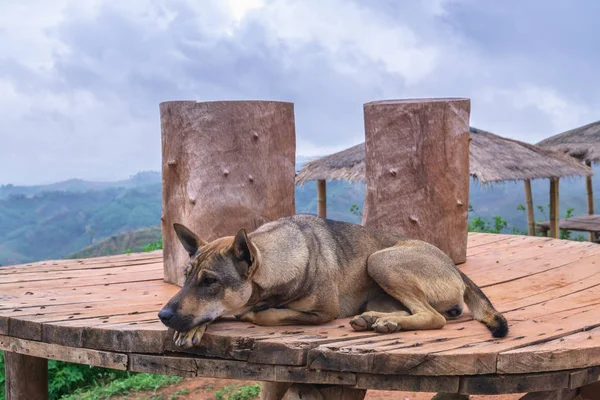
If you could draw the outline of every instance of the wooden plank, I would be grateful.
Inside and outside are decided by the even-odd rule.
[[[42,265],[8,266],[0,268],[0,276],[13,275],[17,275],[23,273],[43,273],[63,271],[93,270],[98,269],[107,269],[139,265],[148,265],[162,263],[162,257],[151,257],[153,258],[139,259],[128,259],[117,261],[90,262],[66,263],[62,260],[58,262],[46,263]]]
[[[57,287],[66,288],[80,288],[92,286],[97,286],[101,284],[131,283],[145,281],[158,280],[159,279],[160,270],[154,270],[149,272],[142,271],[124,274],[108,274],[103,276],[77,279],[60,279],[49,281],[41,281],[34,286],[27,282],[24,282],[17,287],[24,289],[29,285],[31,289],[42,290],[50,290]]]
[[[600,380],[600,367],[591,367],[593,368],[581,369],[583,370],[572,371],[570,374],[569,388],[574,389],[587,385],[594,383]]]
[[[332,321],[326,324],[314,326],[276,327],[260,327],[250,324],[235,322],[222,322],[211,324],[205,334],[199,347],[183,350],[176,348],[170,339],[166,344],[166,350],[198,354],[204,356],[238,359],[256,363],[287,365],[305,365],[308,350],[321,344],[344,339],[374,337],[380,335],[373,332],[357,332],[351,329],[348,324],[348,319]]]
[[[9,318],[9,335],[26,339],[38,340],[42,340],[42,324],[59,324],[64,322],[69,323],[75,321],[82,321],[83,324],[90,324],[94,322],[99,325],[108,323],[118,318],[123,322],[131,322],[139,320],[140,317],[146,320],[153,320],[157,319],[157,313],[165,302],[161,301],[147,304],[133,302],[129,308],[123,307],[114,307],[111,309],[106,306],[92,311],[87,310],[83,313],[58,313],[46,314],[23,317],[18,319],[14,318]]]
[[[516,235],[505,235],[507,236],[505,240],[500,240],[474,247],[469,247],[467,251],[467,256],[470,258],[476,256],[480,256],[487,253],[499,251],[499,252],[516,251],[528,247],[533,248],[537,246],[542,246],[553,243],[550,238],[537,237],[533,237],[522,235],[514,236]]]
[[[386,375],[362,374],[356,374],[357,380],[355,387],[365,389],[390,390],[398,390],[416,392],[433,392],[454,393],[458,392],[459,386],[459,377],[455,376],[426,376]]]
[[[155,318],[155,314],[144,313],[133,316],[116,316],[103,319],[95,319],[59,322],[59,323],[42,324],[42,340],[49,343],[56,343],[67,346],[88,348],[101,350],[123,352],[160,353],[164,350],[164,343],[167,336],[167,328]]]
[[[558,372],[534,374],[498,375],[464,376],[460,378],[460,386],[459,393],[474,395],[489,395],[509,393],[523,393],[565,389],[569,387],[569,379],[570,373],[566,371]]]
[[[163,268],[162,263],[153,263],[131,266],[124,266],[113,268],[82,269],[74,270],[61,271],[29,272],[25,272],[17,274],[12,274],[3,276],[0,285],[7,285],[14,286],[19,283],[26,283],[30,285],[34,282],[46,282],[56,280],[88,280],[93,278],[98,279],[102,277],[114,275],[132,275],[142,273],[147,273],[154,276],[151,272],[162,271]]]
[[[121,370],[127,370],[127,355],[124,354],[69,347],[21,339],[5,336],[0,336],[0,350],[42,358],[76,363]]]
[[[590,330],[566,336],[558,339],[527,347],[504,352],[498,355],[497,367],[498,373],[517,373],[525,371],[529,372],[534,364],[537,371],[550,371],[560,369],[572,369],[596,366],[600,365],[600,327]]]
[[[600,247],[594,244],[586,243],[582,246],[566,247],[561,251],[551,252],[544,255],[534,255],[529,259],[509,264],[502,264],[502,257],[497,258],[497,262],[495,267],[480,270],[472,272],[466,269],[461,268],[470,278],[482,288],[522,278],[527,276],[552,270],[579,261],[584,258],[591,256],[596,256],[600,255]]]
[[[502,234],[491,234],[476,232],[468,232],[468,242],[467,253],[471,249],[479,246],[491,243],[510,239],[514,235]]]
[[[564,219],[559,220],[559,227],[563,229],[580,231],[599,232],[600,230],[600,214],[593,214],[595,215],[590,215],[575,217]],[[537,225],[547,229],[550,225],[550,221],[545,221],[541,222],[538,222]]]
[[[600,265],[600,255],[583,258],[580,262],[559,267],[552,270],[496,285],[484,288],[485,294],[490,298],[497,309],[502,312],[506,312],[537,304],[557,298],[567,296],[575,292],[592,288],[600,284],[600,270],[594,268],[596,264]]]
[[[312,371],[302,367],[285,367],[228,360],[208,359],[140,354],[130,354],[129,370],[135,372],[147,372],[170,375],[187,376],[199,376],[232,379],[255,380],[278,382],[297,382],[321,384],[355,385],[357,381],[355,374],[318,371]]]
[[[511,334],[507,338],[499,340],[493,339],[481,324],[475,321],[448,326],[441,330],[412,332],[403,332],[386,335],[390,339],[398,339],[398,344],[380,348],[360,345],[344,347],[344,343],[331,343],[310,351],[308,357],[309,366],[316,369],[389,374],[430,375],[461,375],[495,373],[497,353],[561,337],[600,323],[594,313],[597,308],[595,303],[574,311],[568,309],[574,300],[566,297],[531,307],[530,316],[521,321],[517,320],[522,310],[505,315],[511,326]],[[474,337],[468,334],[469,330],[480,330],[481,335]],[[530,365],[530,372],[536,371],[537,365]],[[549,313],[553,306],[556,312],[562,308],[562,312]],[[572,296],[584,296],[585,291]],[[467,336],[461,337],[463,330]],[[558,323],[562,328],[556,328]]]
[[[30,399],[43,400],[48,398],[48,372],[46,359],[10,352],[5,352],[4,356],[5,360],[5,391],[7,400],[28,400]]]
[[[585,249],[590,249],[594,251],[598,251],[598,246],[588,242],[562,241],[548,239],[548,242],[539,242],[536,238],[525,236],[524,237],[532,239],[529,243],[524,243],[520,246],[514,247],[498,247],[469,257],[466,263],[460,266],[460,269],[471,276],[476,276],[477,274],[490,275],[489,272],[497,271],[501,266],[503,271],[505,267],[521,264],[527,264],[531,265],[532,261],[551,256],[558,257],[563,255],[567,255],[574,251],[583,251],[585,255]],[[507,278],[502,274],[494,273],[494,279],[504,280]]]
[[[125,282],[118,282],[110,284],[99,284],[82,287],[59,288],[40,290],[36,287],[30,288],[36,292],[24,291],[27,289],[19,289],[19,294],[0,295],[1,304],[0,305],[0,315],[8,315],[14,312],[19,312],[24,309],[30,307],[47,307],[53,305],[78,304],[83,301],[88,302],[103,301],[113,299],[126,299],[140,293],[165,290],[169,286],[165,285],[163,281],[155,279],[156,280]]]

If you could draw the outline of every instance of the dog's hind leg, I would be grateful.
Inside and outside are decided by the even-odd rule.
[[[373,329],[372,327],[378,318],[393,315],[400,317],[405,317],[410,315],[407,308],[395,298],[382,291],[378,296],[368,301],[365,307],[365,311],[360,315],[356,316],[349,322],[355,331],[363,331]]]
[[[394,248],[389,251],[384,250],[373,254],[368,261],[368,273],[385,292],[397,300],[410,311],[410,316],[403,311],[397,311],[389,313],[381,313],[367,312],[353,319],[351,324],[356,331],[371,328],[380,333],[387,333],[402,330],[414,330],[439,329],[445,326],[446,319],[429,304],[421,283],[422,278],[415,274],[403,263],[410,262],[411,257],[399,257]]]

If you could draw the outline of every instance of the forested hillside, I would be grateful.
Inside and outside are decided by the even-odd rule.
[[[124,181],[99,183],[74,180],[52,185],[31,187],[5,186],[0,187],[0,266],[44,259],[65,257],[105,240],[98,247],[79,254],[101,255],[111,250],[121,251],[155,241],[161,212],[161,191],[160,174],[151,172],[144,172]],[[512,232],[513,228],[526,231],[525,213],[517,208],[525,202],[522,182],[482,186],[474,181],[471,185],[470,202],[473,208],[470,218],[478,216],[492,220],[494,216],[501,216],[508,222],[505,232]],[[360,223],[361,217],[349,210],[354,204],[362,211],[364,195],[364,183],[350,184],[340,181],[328,182],[328,216],[333,219]],[[585,183],[582,178],[561,179],[560,188],[561,217],[565,215],[569,207],[574,209],[573,215],[586,214]],[[314,181],[296,188],[296,209],[298,213],[316,213],[316,185]],[[536,220],[547,219],[548,191],[548,180],[532,182],[533,195],[536,211]],[[133,231],[149,227],[156,227],[149,236],[147,231],[116,237],[119,233]],[[597,189],[596,202],[600,207],[600,177],[594,176],[594,184]]]

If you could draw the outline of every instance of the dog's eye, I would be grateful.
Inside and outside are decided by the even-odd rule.
[[[217,283],[218,280],[216,278],[208,276],[205,275],[201,281],[203,285],[209,286],[214,284]]]

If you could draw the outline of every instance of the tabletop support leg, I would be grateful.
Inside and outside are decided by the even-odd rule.
[[[600,381],[582,387],[580,388],[580,392],[581,400],[600,400]]]
[[[281,382],[262,382],[262,386],[260,398],[262,400],[281,400],[292,384],[293,383]]]
[[[14,353],[8,351],[4,353],[5,359],[6,400],[13,400],[48,399],[48,378],[47,359]]]
[[[454,393],[438,393],[430,400],[469,400],[469,395]]]
[[[282,400],[326,400],[330,399],[349,400],[363,400],[366,394],[366,390],[362,389],[355,389],[342,386],[328,385],[322,385],[300,384],[296,384],[291,385],[291,386],[284,396]]]
[[[562,390],[549,391],[541,392],[532,392],[525,395],[518,400],[565,400],[582,399],[579,397],[579,389],[564,389]]]

